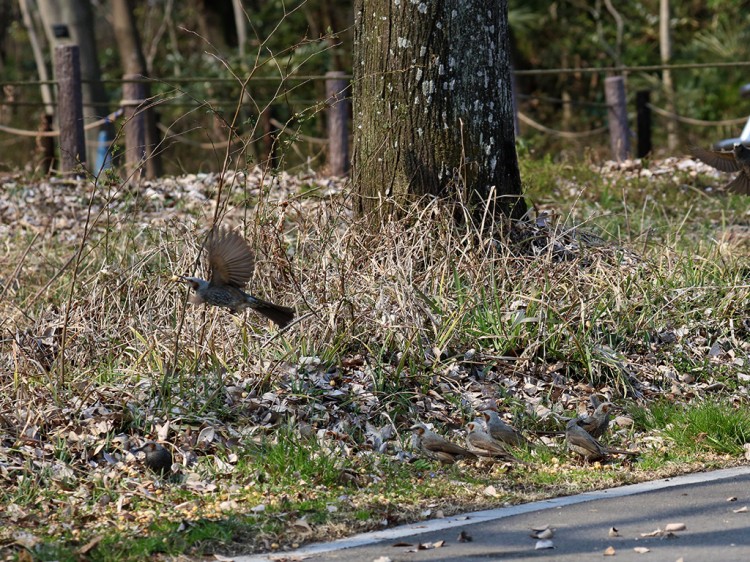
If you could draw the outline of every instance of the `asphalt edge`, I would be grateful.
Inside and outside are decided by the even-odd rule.
[[[282,560],[303,560],[308,557],[324,553],[373,544],[383,541],[392,540],[414,535],[447,529],[456,526],[470,525],[543,510],[562,507],[601,499],[628,496],[667,488],[714,481],[750,474],[750,464],[741,466],[709,472],[694,473],[668,478],[588,492],[511,506],[461,514],[449,517],[412,523],[378,531],[372,531],[322,543],[314,543],[293,551],[234,557],[226,560],[237,562],[272,562]]]

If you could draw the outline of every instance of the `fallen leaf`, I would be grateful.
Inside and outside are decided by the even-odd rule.
[[[635,547],[634,550],[636,553],[643,554],[650,552],[650,549],[645,547]]]
[[[748,512],[748,508],[747,506],[743,506],[743,507],[733,510],[734,513],[744,513]]]
[[[536,538],[546,540],[546,539],[550,539],[554,536],[554,532],[553,529],[547,529],[539,532]]]
[[[483,490],[483,494],[488,496],[495,497],[498,495],[496,489],[493,485],[489,485]]]
[[[292,526],[299,532],[306,534],[312,532],[312,529],[310,525],[306,520],[305,517],[302,517],[293,522]]]
[[[13,535],[14,542],[19,545],[29,550],[33,549],[40,543],[42,539],[36,536],[29,532],[19,531]]]
[[[616,553],[615,548],[611,546],[609,546],[603,553],[604,556],[614,556]]]
[[[80,555],[84,555],[86,554],[98,545],[98,544],[104,537],[103,535],[99,535],[90,540],[88,543],[78,549],[77,552]]]
[[[549,540],[540,540],[536,542],[535,546],[535,550],[549,549],[553,549],[554,547],[553,541]]]
[[[533,527],[532,530],[533,532],[530,534],[531,538],[541,539],[543,540],[550,539],[554,536],[554,531],[548,524],[543,526]]]
[[[227,500],[220,502],[219,507],[220,511],[225,512],[235,511],[239,508],[239,504],[234,500]]]
[[[202,429],[199,434],[197,440],[198,445],[202,444],[206,445],[210,443],[214,440],[216,433],[215,429],[209,426]]]
[[[458,542],[470,542],[473,540],[472,536],[468,535],[465,531],[462,530],[459,534],[457,538]]]

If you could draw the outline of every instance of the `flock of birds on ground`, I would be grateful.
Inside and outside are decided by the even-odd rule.
[[[266,301],[242,291],[252,275],[254,266],[253,254],[245,239],[239,233],[220,227],[213,227],[206,240],[208,280],[190,276],[176,275],[173,280],[187,283],[191,290],[190,302],[227,308],[234,314],[250,308],[271,320],[284,330],[295,317],[295,309]],[[483,410],[480,417],[466,424],[465,446],[458,445],[439,435],[420,422],[412,426],[415,448],[427,458],[450,464],[462,459],[491,459],[496,461],[523,462],[512,454],[508,447],[530,447],[531,443],[520,433],[502,420],[494,410]],[[612,455],[637,455],[638,451],[628,451],[606,447],[598,441],[605,433],[609,425],[612,403],[596,401],[594,414],[575,417],[566,422],[565,434],[568,450],[589,462],[601,461]],[[750,195],[750,148],[738,142],[731,151],[717,151],[694,147],[690,150],[694,157],[721,171],[740,173],[723,187],[724,191]],[[154,471],[164,473],[172,467],[172,454],[159,443],[150,442],[134,452],[144,454],[144,463]]]
[[[413,447],[425,458],[447,464],[452,464],[460,460],[488,460],[494,462],[529,464],[513,455],[513,449],[529,449],[533,447],[532,443],[517,430],[503,420],[494,409],[480,411],[480,417],[466,424],[465,446],[460,445],[449,440],[430,429],[424,423],[416,423],[410,428],[413,432]],[[609,427],[611,415],[615,407],[610,401],[600,402],[597,396],[592,396],[591,401],[595,408],[593,413],[575,417],[567,421],[564,433],[568,450],[580,457],[587,463],[602,461],[613,455],[635,456],[640,452],[610,448],[597,441],[605,435]],[[166,475],[171,472],[173,459],[169,450],[159,443],[149,442],[133,452],[143,454],[144,464],[155,472]]]
[[[502,420],[495,410],[485,410],[480,413],[481,417],[466,424],[465,446],[459,445],[439,435],[420,422],[415,424],[410,428],[414,433],[414,446],[425,457],[446,464],[451,464],[463,459],[489,459],[495,461],[525,463],[514,456],[509,448],[528,448],[533,445],[517,430]],[[600,402],[592,397],[592,401],[596,406],[594,413],[575,417],[567,421],[564,433],[568,450],[582,458],[586,463],[601,461],[612,455],[637,455],[639,451],[631,451],[610,448],[601,444],[598,439],[604,436],[609,426],[610,418],[614,405],[610,402]]]

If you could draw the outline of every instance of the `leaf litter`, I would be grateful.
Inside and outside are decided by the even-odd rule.
[[[192,384],[197,396],[219,396],[218,406],[195,411],[196,402],[177,394],[167,414],[157,400],[165,366],[154,359],[167,347],[156,334],[142,335],[143,322],[97,325],[95,311],[117,305],[117,292],[142,303],[145,314],[155,316],[160,309],[179,310],[179,289],[165,285],[147,286],[132,265],[109,263],[85,272],[82,284],[86,289],[66,312],[54,304],[35,308],[33,317],[15,303],[33,306],[44,298],[24,293],[17,277],[0,279],[2,327],[3,373],[23,373],[28,382],[20,385],[12,376],[4,377],[5,397],[23,396],[23,401],[4,399],[0,405],[0,482],[13,491],[41,473],[55,495],[69,506],[62,512],[46,501],[30,507],[8,502],[1,517],[12,524],[3,531],[7,538],[14,528],[42,528],[53,535],[84,526],[94,534],[79,548],[95,548],[99,529],[113,528],[135,536],[165,517],[178,521],[222,517],[230,511],[262,516],[270,504],[284,505],[283,494],[260,503],[250,488],[265,475],[225,486],[221,481],[232,476],[248,450],[261,451],[283,422],[291,420],[299,439],[312,439],[323,455],[372,465],[374,455],[409,464],[418,460],[403,433],[406,420],[391,418],[384,406],[388,397],[379,381],[403,376],[403,366],[415,360],[403,351],[386,361],[371,352],[348,353],[334,361],[318,355],[302,355],[292,361],[270,361],[259,357],[253,365],[220,365]],[[28,183],[4,177],[0,202],[0,234],[17,241],[25,233],[59,245],[69,251],[53,258],[36,254],[26,258],[42,284],[65,269],[91,213],[107,217],[121,214],[143,230],[173,229],[183,244],[212,210],[219,177],[210,173],[145,182],[140,193],[124,189],[108,197],[84,181],[71,189],[53,181]],[[496,395],[525,408],[515,415],[541,426],[559,426],[559,420],[580,410],[594,391],[615,397],[620,390],[570,379],[565,362],[538,363],[529,351],[522,357],[485,348],[452,349],[443,342],[434,342],[420,363],[431,385],[418,376],[408,393],[412,417],[451,428],[461,427],[467,413],[494,402]],[[737,368],[736,359],[718,340],[711,341],[697,324],[674,327],[663,326],[645,354],[623,353],[603,345],[591,350],[595,369],[619,373],[631,396],[640,400],[662,396],[690,398],[726,389],[709,373],[695,380],[678,375],[664,357],[665,346],[679,346],[686,355]],[[572,260],[590,268],[611,267],[615,255],[624,275],[649,265],[636,254],[610,248],[585,232],[566,231],[550,217],[542,215],[516,236],[530,241],[529,254],[554,256],[547,266],[554,270]],[[345,187],[341,181],[282,174],[274,181],[277,199],[291,202],[299,215],[331,212],[324,203],[340,197]],[[112,342],[122,342],[122,356],[130,358],[111,380],[77,380],[68,402],[55,400],[43,380],[56,374],[61,360],[78,366],[86,373]],[[133,450],[152,440],[170,447],[177,469],[165,480],[146,473]],[[325,533],[304,517],[282,512],[279,516],[295,541]],[[364,488],[383,480],[382,470],[353,470],[340,464],[341,482]],[[530,299],[520,298],[504,313],[516,328],[540,324],[543,316],[526,314]],[[240,324],[220,314],[226,339],[248,337]],[[224,182],[261,185],[257,172],[230,174]],[[659,436],[622,435],[654,450],[665,447]],[[181,503],[162,500],[174,485],[196,496]],[[275,258],[266,255],[258,267],[272,287],[280,284],[271,274]],[[508,497],[506,488],[494,482],[481,491],[490,500]],[[393,315],[387,310],[389,297],[380,296],[386,304],[372,325],[389,326]],[[175,242],[156,236],[151,258]],[[297,198],[301,186],[315,185],[317,198]],[[633,419],[618,415],[614,424],[629,433]],[[387,509],[377,525],[402,520]],[[349,511],[329,502],[325,509],[333,516]],[[276,540],[260,539],[254,548],[268,549]],[[426,301],[423,312],[440,324]],[[273,385],[262,384],[268,372],[273,373]],[[188,263],[173,257],[172,269]],[[545,441],[554,447],[559,441],[550,436]],[[158,333],[168,326],[152,325]]]

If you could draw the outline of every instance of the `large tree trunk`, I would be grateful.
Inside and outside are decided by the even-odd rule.
[[[132,3],[128,0],[112,0],[112,21],[124,75],[129,75],[149,76],[140,38],[137,30]],[[154,108],[148,107],[140,109],[144,111],[145,125],[145,137],[147,158],[145,166],[146,177],[151,178],[158,177],[162,172],[160,154],[156,149],[159,139]],[[144,86],[145,99],[150,97],[150,86],[147,82]]]
[[[383,215],[393,211],[383,198],[394,197],[399,204],[429,194],[440,196],[460,196],[476,208],[489,200],[494,210],[517,218],[525,212],[514,135],[507,15],[507,0],[476,0],[420,2],[405,0],[356,0],[353,86],[354,114],[353,178],[358,213],[365,213],[377,210]]]

